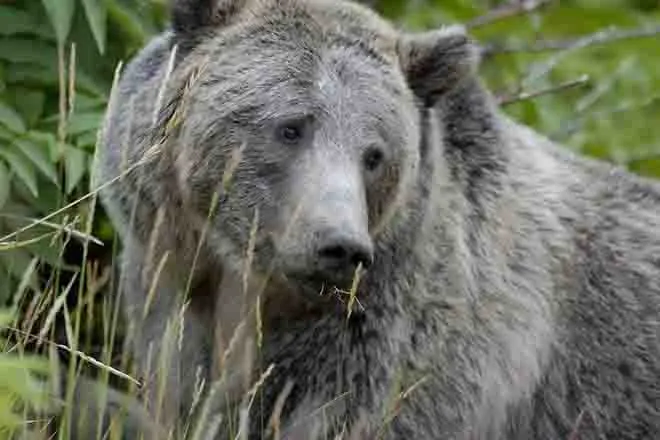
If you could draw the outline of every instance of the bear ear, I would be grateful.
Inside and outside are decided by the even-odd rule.
[[[211,27],[222,26],[228,24],[232,17],[240,11],[246,2],[246,0],[171,0],[171,11],[173,28],[176,34],[180,36],[191,36]]]
[[[455,86],[461,81],[476,74],[479,58],[478,48],[468,36],[464,27],[459,25],[455,25],[441,29],[417,34],[404,34],[401,38],[398,48],[402,69],[413,92],[428,106],[432,106],[436,100]]]

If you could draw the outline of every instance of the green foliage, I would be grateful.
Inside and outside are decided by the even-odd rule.
[[[42,0],[47,13],[55,31],[58,43],[63,44],[66,42],[72,22],[75,4],[74,0]]]
[[[104,0],[83,0],[83,3],[88,21],[98,47],[100,53],[102,54],[105,52],[107,17],[107,8]]]
[[[624,30],[645,28],[657,30],[660,25],[660,3],[620,0],[572,0],[553,3],[528,14],[522,13],[471,28],[471,34],[484,45],[520,49],[485,57],[481,72],[487,84],[497,93],[504,95],[538,91],[588,75],[589,80],[584,85],[505,105],[505,111],[517,119],[584,154],[622,165],[637,173],[660,178],[660,127],[657,123],[660,116],[660,33],[648,38],[628,38],[561,50],[529,50],[557,40],[574,41],[613,28]],[[391,16],[410,29],[432,28],[444,23],[470,23],[477,18],[486,16],[496,6],[503,7],[505,2],[466,0],[401,2],[397,0],[381,0],[380,7],[383,12],[395,11]]]
[[[117,62],[131,57],[156,30],[162,28],[165,17],[165,5],[163,1],[144,2],[116,0],[21,0],[0,6],[0,236],[5,236],[54,211],[70,201],[85,194],[99,125],[102,119]],[[13,237],[11,248],[0,253],[0,304],[6,302],[15,291],[32,258],[59,267],[57,229],[41,227]],[[52,223],[62,225],[67,215],[70,221],[78,220],[74,227],[82,222],[84,208],[77,207],[52,218]]]
[[[40,376],[49,375],[51,370],[48,361],[35,355],[26,355],[8,351],[9,345],[6,341],[0,339],[0,395],[0,438],[4,438],[25,425],[23,411],[30,410],[43,410],[48,408],[48,390],[47,383],[39,379]],[[6,311],[0,309],[0,329],[10,325],[13,319],[13,315]]]

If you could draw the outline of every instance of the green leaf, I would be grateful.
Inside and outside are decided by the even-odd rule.
[[[103,116],[103,114],[99,112],[95,112],[93,113],[75,113],[71,116],[67,130],[68,133],[75,136],[81,134],[91,131],[96,131],[100,127]]]
[[[6,80],[10,88],[13,84],[30,85],[44,88],[46,87],[56,89],[58,86],[58,76],[56,64],[51,64],[47,66],[28,63],[11,63],[6,70]]]
[[[28,135],[27,137],[19,138],[14,141],[14,146],[30,159],[45,176],[56,185],[58,185],[57,171],[56,170],[55,163],[51,160],[50,155],[49,147],[48,143],[43,143]]]
[[[90,131],[79,135],[76,139],[76,146],[84,149],[93,151],[96,146],[98,138],[98,131]]]
[[[382,14],[388,18],[393,19],[402,15],[406,7],[406,3],[398,0],[381,0],[376,2],[377,10]]]
[[[68,146],[65,151],[65,166],[66,188],[66,193],[69,194],[73,191],[87,170],[86,154],[81,150],[72,146]]]
[[[48,65],[40,65],[29,63],[12,63],[7,67],[6,76],[7,83],[11,86],[18,84],[26,86],[48,87],[57,90],[58,84],[58,76],[56,63],[51,63]],[[103,87],[93,78],[88,75],[84,72],[76,72],[76,89],[85,91],[96,96],[104,96],[105,92]]]
[[[660,150],[656,156],[657,157],[651,157],[646,159],[642,161],[637,161],[631,162],[628,166],[631,170],[644,176],[656,178],[660,178]]]
[[[59,156],[59,151],[57,143],[57,139],[54,133],[50,132],[38,131],[30,131],[25,135],[33,142],[42,145],[44,149],[50,162],[56,162]],[[15,137],[11,137],[11,142],[15,141]],[[0,135],[2,133],[0,130]]]
[[[0,309],[0,327],[4,327],[10,325],[14,318],[14,315],[8,310],[4,309]]]
[[[108,4],[108,13],[110,20],[114,27],[122,29],[122,36],[136,49],[142,46],[148,38],[148,34],[145,31],[145,27],[138,16],[120,1],[112,0]]]
[[[0,156],[4,157],[7,162],[16,175],[17,175],[35,197],[38,195],[37,175],[34,167],[30,161],[26,157],[21,154],[9,149],[0,149]]]
[[[25,249],[19,248],[13,248],[15,249],[3,250],[0,254],[0,261],[7,272],[18,279],[22,278],[30,266],[33,258]]]
[[[102,112],[104,111],[106,104],[106,100],[98,97],[90,96],[83,93],[77,93],[75,101],[75,106],[74,111],[76,114],[87,110],[96,110]]]
[[[6,427],[10,429],[18,428],[24,422],[23,418],[18,415],[14,413],[9,409],[13,407],[14,403],[10,397],[1,396],[3,397],[0,400],[0,405],[2,405],[0,412],[0,425]],[[11,430],[10,432],[12,435],[13,433]]]
[[[105,51],[105,47],[107,31],[107,6],[105,0],[83,0],[83,3],[88,21],[98,47],[100,53],[103,54]]]
[[[0,210],[4,206],[9,196],[10,184],[9,171],[4,163],[0,162]]]
[[[6,70],[4,65],[2,64],[0,64],[0,93],[4,92],[6,88],[5,78],[6,76]]]
[[[4,125],[0,124],[0,145],[5,144],[10,144],[14,139],[16,135],[9,130]]]
[[[9,91],[12,98],[11,100],[14,107],[23,117],[29,126],[33,126],[37,123],[43,112],[46,99],[46,95],[43,91],[21,87],[11,87],[13,88]]]
[[[34,29],[37,27],[35,21],[32,16],[24,11],[8,6],[0,6],[0,35],[11,35],[23,33],[34,33]]]
[[[16,283],[15,278],[10,275],[7,269],[5,269],[2,263],[2,261],[0,258],[0,304],[7,304],[9,299],[11,298],[11,294],[15,289],[14,284]],[[0,316],[0,327],[2,324],[2,316]],[[4,344],[4,340],[0,339],[0,344]]]
[[[68,36],[71,27],[75,6],[74,0],[42,0],[43,5],[54,29],[59,43],[64,44]]]
[[[9,129],[14,132],[21,133],[25,132],[26,128],[24,122],[20,116],[15,110],[4,103],[0,101],[0,123],[5,125]]]
[[[46,393],[47,389],[44,382],[37,380],[33,373],[48,373],[49,369],[49,365],[44,358],[33,355],[13,355],[0,354],[0,388],[4,397],[11,396],[30,406],[41,406],[46,403],[47,395]]]
[[[39,39],[35,39],[12,37],[7,38],[0,38],[0,60],[8,61],[11,63],[32,63],[46,66],[50,65],[57,66],[57,51],[54,46],[46,43]]]
[[[20,248],[28,253],[33,257],[38,257],[42,263],[46,263],[54,268],[59,268],[65,270],[75,270],[73,266],[66,265],[61,256],[61,244],[60,240],[53,240],[54,234],[58,232],[57,224],[62,224],[63,218],[53,218],[48,224],[33,226],[20,234],[18,238],[21,241],[27,241],[38,238],[43,238],[34,241]],[[21,212],[21,208],[25,209],[23,205],[10,201],[6,206],[5,212],[10,213],[5,215],[2,219],[6,226],[6,230],[15,231],[31,224],[40,217],[40,213],[45,213],[52,212],[52,210],[43,210],[42,206],[37,206],[38,203],[33,203],[27,208],[27,212]],[[45,195],[53,185],[40,188],[40,199],[50,196],[51,200],[48,201],[50,205],[56,205],[58,198],[57,194],[53,194]],[[54,204],[51,199],[56,199]],[[80,224],[79,226],[73,228],[80,228]]]

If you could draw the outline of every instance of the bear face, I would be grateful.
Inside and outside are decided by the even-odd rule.
[[[417,126],[413,102],[398,72],[358,46],[332,46],[314,42],[313,30],[305,29],[293,40],[289,29],[281,39],[269,27],[211,55],[209,66],[199,78],[179,142],[186,147],[181,157],[182,181],[196,212],[206,214],[213,193],[219,189],[226,166],[234,154],[238,155],[226,195],[218,205],[213,224],[215,235],[233,255],[222,255],[222,259],[244,256],[250,239],[246,234],[255,215],[259,217],[255,254],[257,267],[265,271],[273,256],[279,260],[278,268],[288,276],[328,278],[331,282],[345,280],[360,262],[367,267],[372,257],[373,245],[370,231],[382,217],[384,208],[392,205],[400,186],[417,161]],[[256,44],[260,51],[246,56]]]
[[[419,162],[419,106],[431,96],[432,85],[417,94],[415,79],[439,74],[419,55],[438,50],[439,36],[430,39],[434,44],[409,45],[382,23],[379,27],[347,26],[344,14],[334,18],[324,3],[298,1],[283,9],[279,2],[260,2],[245,7],[236,19],[236,25],[216,26],[180,63],[190,68],[195,63],[202,65],[187,97],[186,109],[177,138],[176,167],[179,184],[191,211],[202,221],[206,220],[215,195],[221,194],[211,214],[210,245],[226,266],[238,266],[248,252],[254,255],[253,271],[263,274],[274,273],[311,287],[316,294],[325,281],[347,287],[358,266],[367,267],[373,262],[374,242],[382,225],[393,214]],[[352,21],[374,20],[369,11],[356,7]],[[193,37],[184,33],[183,46]],[[359,33],[371,32],[371,41]],[[444,83],[447,76],[434,81]]]

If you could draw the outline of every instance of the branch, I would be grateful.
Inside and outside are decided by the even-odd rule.
[[[483,48],[484,55],[490,55],[506,53],[534,53],[550,51],[567,50],[580,48],[602,44],[606,44],[622,40],[653,37],[660,34],[660,25],[655,26],[629,29],[621,29],[609,28],[582,37],[571,39],[549,40],[541,41],[532,45],[502,45],[492,44]]]
[[[532,66],[528,74],[523,80],[522,84],[527,85],[544,76],[554,68],[561,60],[561,59],[578,50],[592,45],[612,42],[624,39],[630,38],[649,37],[660,33],[660,25],[653,28],[640,28],[629,30],[618,30],[614,28],[610,28],[573,40],[569,40],[555,45],[559,50],[550,56],[548,60],[542,63]]]
[[[508,18],[521,15],[528,14],[551,3],[554,0],[515,0],[511,2],[491,10],[491,11],[468,22],[465,26],[470,29],[471,29],[483,26]]]
[[[565,127],[550,136],[554,139],[561,140],[565,139],[581,128],[585,120],[592,120],[596,118],[610,118],[616,114],[642,110],[650,106],[660,103],[660,94],[651,96],[640,102],[631,102],[622,104],[616,107],[594,112],[583,114],[578,113],[577,117],[566,123]]]
[[[566,90],[582,86],[588,83],[590,79],[588,75],[584,75],[576,79],[568,81],[557,85],[531,92],[524,92],[516,94],[512,96],[498,98],[498,103],[502,106],[508,105],[513,103],[531,99],[541,96]]]
[[[660,159],[660,151],[650,151],[652,152],[641,153],[632,155],[623,161],[626,166],[629,166],[634,163]]]

